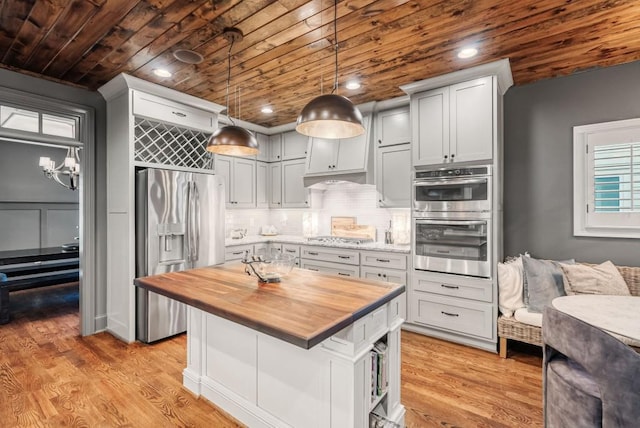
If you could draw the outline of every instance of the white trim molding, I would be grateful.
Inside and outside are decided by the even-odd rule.
[[[640,238],[640,212],[610,212],[600,213],[596,212],[595,204],[596,190],[594,186],[594,168],[593,157],[597,146],[602,146],[618,144],[640,143],[640,118],[577,126],[573,127],[573,236],[603,237],[614,238]]]

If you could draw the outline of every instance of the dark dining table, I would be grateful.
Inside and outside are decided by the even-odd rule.
[[[60,247],[0,251],[0,324],[5,324],[10,321],[9,292],[79,281],[79,251],[75,248],[68,249]]]

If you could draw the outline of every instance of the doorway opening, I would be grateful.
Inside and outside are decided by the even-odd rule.
[[[11,262],[11,251],[23,252],[29,250],[22,261],[32,262],[34,267],[20,263],[7,269],[10,273],[26,275],[24,283],[15,277],[10,286],[2,289],[30,295],[28,299],[42,304],[37,288],[48,290],[54,286],[63,290],[56,290],[54,302],[76,300],[80,319],[79,331],[83,335],[93,334],[96,330],[95,307],[95,204],[94,113],[91,107],[77,105],[0,87],[0,226],[0,253]],[[58,286],[70,282],[70,286]]]

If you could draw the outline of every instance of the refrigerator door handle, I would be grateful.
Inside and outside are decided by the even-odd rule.
[[[200,214],[200,200],[198,187],[196,181],[190,183],[190,194],[189,217],[188,222],[189,232],[189,242],[191,247],[189,253],[190,261],[195,262],[199,260]]]

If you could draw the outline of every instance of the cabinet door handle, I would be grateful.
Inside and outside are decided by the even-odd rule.
[[[454,317],[458,317],[459,315],[460,314],[451,313],[443,311],[441,311],[442,314],[448,316]]]
[[[319,254],[316,252],[308,252],[309,255],[312,255],[316,256]]]
[[[455,156],[455,154],[451,154],[451,159],[453,160]]]
[[[444,155],[444,158],[445,160],[448,159],[448,155]]]
[[[380,138],[378,141],[379,144],[382,144],[382,140]]]
[[[459,286],[455,286],[443,284],[441,284],[441,287],[449,289],[459,289]]]
[[[186,117],[186,114],[185,114],[181,112],[172,111],[172,115],[173,114],[179,117]]]
[[[285,251],[291,253],[295,253],[298,251],[290,249],[286,249]]]
[[[381,262],[389,263],[391,261],[388,259],[381,259],[377,258],[376,261]]]
[[[338,275],[342,276],[346,276],[350,277],[351,275],[347,273],[338,272]]]
[[[338,257],[341,259],[349,259],[352,257],[350,256],[345,256],[339,255]]]

